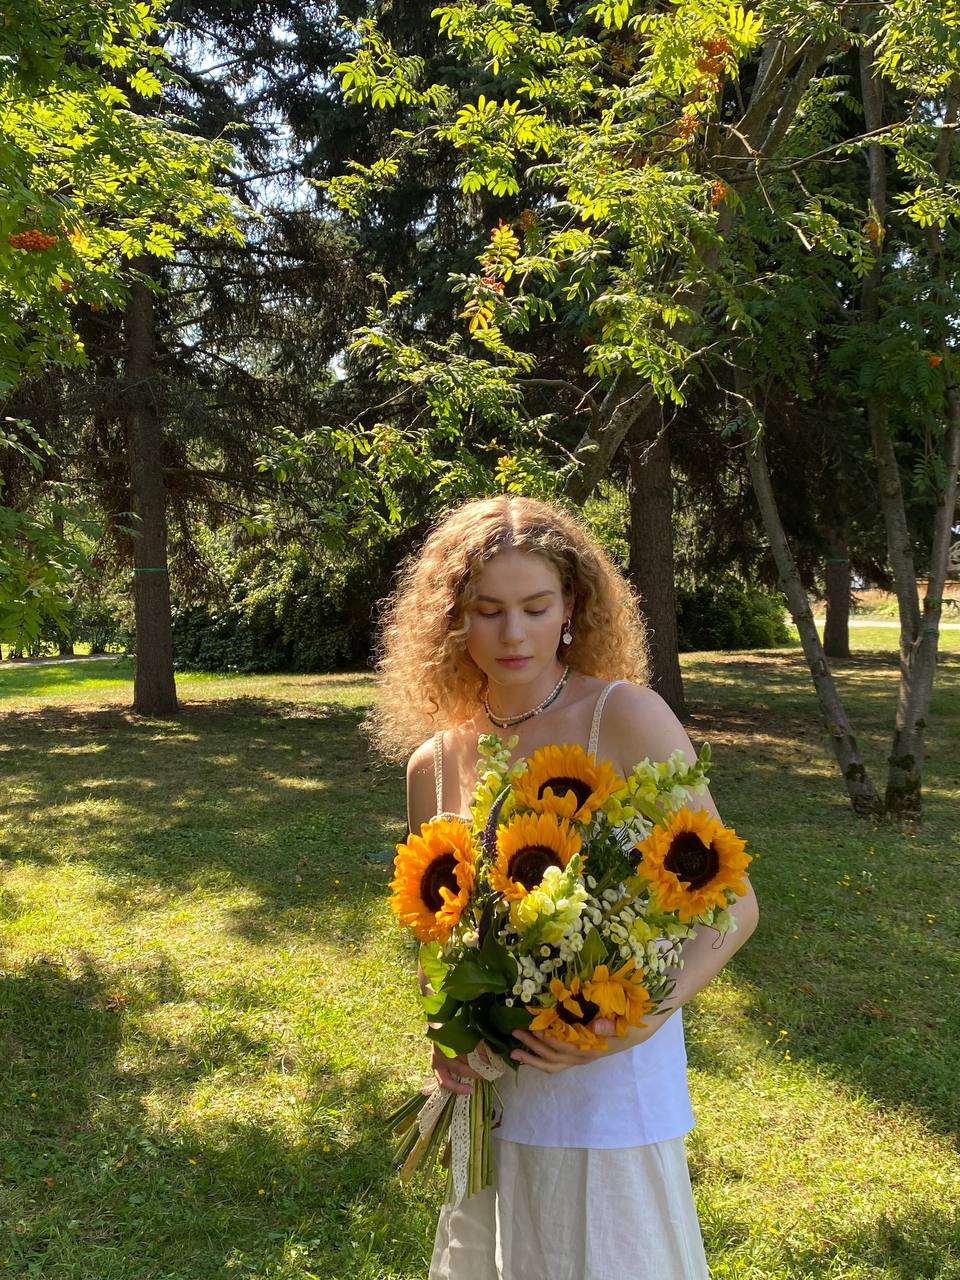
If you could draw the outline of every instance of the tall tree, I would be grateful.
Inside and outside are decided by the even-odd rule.
[[[945,225],[956,205],[954,190],[935,176],[927,154],[943,94],[943,69],[956,63],[956,42],[928,2],[900,0],[882,6],[763,3],[748,10],[691,0],[664,11],[629,1],[552,10],[548,23],[527,5],[453,3],[438,11],[442,30],[466,65],[481,65],[512,78],[517,90],[504,100],[483,95],[464,101],[447,84],[422,85],[422,62],[398,56],[372,23],[359,24],[360,51],[340,68],[347,96],[389,108],[413,103],[427,121],[415,135],[399,134],[386,156],[331,183],[332,195],[354,216],[413,159],[429,130],[454,145],[463,157],[461,180],[465,191],[517,192],[522,169],[538,178],[545,192],[531,220],[494,228],[473,273],[453,280],[470,333],[486,354],[470,360],[453,340],[442,350],[403,341],[391,327],[390,307],[363,330],[358,341],[381,355],[384,375],[426,390],[434,421],[450,420],[451,395],[440,392],[454,367],[469,373],[472,412],[452,419],[465,436],[488,429],[492,409],[511,417],[516,439],[537,477],[552,460],[568,497],[580,503],[609,469],[621,445],[655,400],[679,399],[703,344],[751,323],[743,298],[770,290],[763,269],[765,224],[751,215],[777,186],[776,220],[809,250],[836,254],[857,272],[871,267],[872,224],[857,207],[816,189],[825,162],[878,144],[870,130],[823,139],[811,125],[832,95],[839,61],[869,40],[878,51],[880,70],[904,99],[904,116],[884,129],[880,141],[918,181],[902,202],[905,219]],[[581,403],[592,407],[583,436],[571,446],[554,436],[531,447],[530,421],[522,389],[536,362],[522,336],[544,323],[560,326],[571,314],[593,335],[578,383]],[[857,811],[874,813],[879,807],[848,726],[841,724],[831,695],[824,707]],[[829,672],[814,628],[810,645],[811,667],[822,691],[828,691]],[[430,430],[413,433],[429,455]]]
[[[137,275],[134,260],[141,253],[168,258],[190,228],[211,236],[237,232],[235,199],[215,186],[215,169],[229,160],[229,146],[185,135],[171,120],[132,109],[136,101],[160,97],[165,64],[156,42],[160,4],[153,0],[62,5],[53,0],[11,0],[0,26],[0,99],[3,121],[0,149],[0,395],[10,395],[25,372],[83,362],[85,351],[77,328],[81,313],[120,303]],[[46,547],[63,543],[63,536],[4,516],[7,540],[2,561],[37,563],[47,582],[44,592],[19,598],[2,615],[8,635],[35,629],[44,613],[58,610],[66,577],[56,555],[41,563]]]

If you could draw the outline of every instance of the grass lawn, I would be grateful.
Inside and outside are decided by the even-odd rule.
[[[383,903],[393,842],[404,834],[402,772],[369,759],[358,725],[375,692],[369,676],[181,677],[182,715],[172,723],[132,717],[128,660],[0,669],[0,751],[4,763],[0,859],[0,1278],[59,1280],[310,1280],[415,1280],[424,1276],[441,1184],[404,1190],[391,1175],[381,1120],[426,1061],[413,994],[412,961]],[[697,1126],[687,1145],[714,1280],[960,1280],[960,1158],[956,1149],[960,1060],[958,862],[960,632],[947,633],[930,727],[926,823],[915,833],[899,833],[856,820],[839,789],[798,650],[685,657],[693,736],[715,745],[714,791],[724,813],[762,853],[753,867],[763,921],[752,943],[685,1014]],[[895,693],[894,631],[856,629],[854,658],[837,672],[879,783]]]

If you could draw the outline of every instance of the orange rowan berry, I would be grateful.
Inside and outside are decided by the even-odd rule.
[[[680,136],[686,139],[692,136],[696,131],[700,123],[699,117],[696,113],[687,111],[681,116],[677,123],[677,131]]]
[[[931,367],[936,368],[942,363],[943,357],[939,354],[930,354],[928,357],[928,363]]]
[[[715,36],[707,39],[704,43],[704,48],[707,53],[713,57],[722,56],[728,54],[731,50],[730,40],[725,36]]]
[[[710,200],[711,206],[715,208],[721,204],[730,193],[730,189],[728,185],[720,180],[715,180],[711,185],[711,193]]]
[[[58,241],[59,237],[56,233],[45,233],[38,228],[34,228],[21,232],[8,234],[8,242],[12,248],[25,251],[42,251],[50,247]]]
[[[866,220],[863,226],[864,232],[873,243],[879,240],[881,233],[880,225],[876,219],[871,218]]]
[[[526,208],[521,211],[520,218],[520,223],[523,230],[528,231],[535,225],[537,220],[536,215],[532,209]]]

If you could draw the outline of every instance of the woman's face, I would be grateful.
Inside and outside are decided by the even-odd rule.
[[[545,558],[528,552],[505,550],[498,553],[485,564],[475,581],[476,595],[469,609],[469,626],[465,643],[471,658],[493,683],[505,685],[524,685],[544,675],[555,681],[558,667],[557,652],[564,620],[570,616],[571,600],[565,600],[559,573]]]

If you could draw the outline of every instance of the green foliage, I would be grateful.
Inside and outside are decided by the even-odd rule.
[[[283,655],[263,645],[264,637],[258,635],[240,610],[234,607],[221,612],[199,606],[173,610],[172,627],[174,663],[177,670],[249,674],[283,669]]]
[[[899,0],[874,12],[786,0],[743,6],[722,0],[683,0],[662,9],[624,0],[577,5],[563,16],[502,0],[464,0],[435,9],[442,40],[484,87],[468,93],[449,74],[430,102],[423,65],[395,50],[378,27],[357,26],[358,51],[338,67],[347,101],[372,101],[375,84],[405,85],[390,100],[416,107],[416,127],[395,133],[388,152],[391,182],[438,141],[456,153],[461,191],[511,213],[491,229],[474,271],[449,278],[477,358],[466,357],[461,343],[406,339],[401,351],[390,337],[391,320],[382,313],[355,335],[354,358],[373,356],[384,378],[416,389],[414,404],[426,399],[432,420],[463,427],[464,369],[500,399],[501,436],[510,431],[510,456],[536,447],[552,462],[561,488],[597,448],[608,419],[580,416],[576,443],[565,440],[555,417],[544,421],[545,438],[530,440],[527,381],[549,358],[550,335],[576,338],[583,356],[566,377],[597,394],[619,385],[650,387],[661,401],[685,402],[692,363],[712,341],[696,324],[703,308],[732,332],[759,337],[766,353],[810,388],[812,374],[804,352],[795,357],[796,328],[765,337],[763,312],[775,317],[785,283],[801,295],[810,275],[767,270],[768,245],[789,242],[795,255],[813,256],[824,292],[841,272],[860,280],[872,269],[881,235],[862,192],[846,190],[822,164],[861,153],[873,141],[886,147],[914,182],[897,196],[904,224],[943,225],[958,212],[956,185],[941,183],[932,161],[940,98],[956,64],[957,32],[923,0]],[[859,105],[849,51],[869,36],[902,112],[878,138],[857,137]],[[352,217],[386,189],[384,170],[353,161],[348,175],[326,186],[335,204]],[[800,32],[814,59],[809,77],[797,62],[780,72],[778,50],[793,46]],[[436,441],[421,417],[409,436],[422,473]]]
[[[179,669],[246,673],[282,670],[320,672],[366,664],[370,655],[378,601],[386,593],[395,558],[386,542],[374,551],[331,553],[303,544],[294,544],[276,553],[266,546],[251,547],[235,558],[230,566],[230,602],[222,608],[190,606],[175,610],[173,628],[175,661]]]
[[[717,583],[705,583],[693,589],[680,589],[677,594],[678,646],[681,652],[767,648],[789,643],[790,637],[785,621],[786,603],[782,595],[766,593],[731,579]]]
[[[54,501],[39,511],[22,511],[0,504],[0,641],[24,648],[34,647],[46,627],[54,626],[64,634],[68,627],[66,615],[68,583],[78,574],[89,568],[86,558],[74,541],[65,535],[56,517],[63,509]],[[19,422],[15,429],[0,426],[0,499],[6,488],[3,466],[6,457],[16,455],[37,473],[43,469],[44,459],[52,453],[51,447],[28,423]]]
[[[144,100],[159,101],[167,71],[158,43],[160,0],[112,0],[108,3],[12,0],[0,28],[0,392],[16,383],[22,370],[51,362],[78,363],[85,355],[77,324],[79,309],[107,309],[122,303],[134,260],[143,255],[169,260],[187,233],[239,237],[237,201],[216,186],[216,171],[230,162],[231,147],[190,136],[178,123],[140,109]]]

